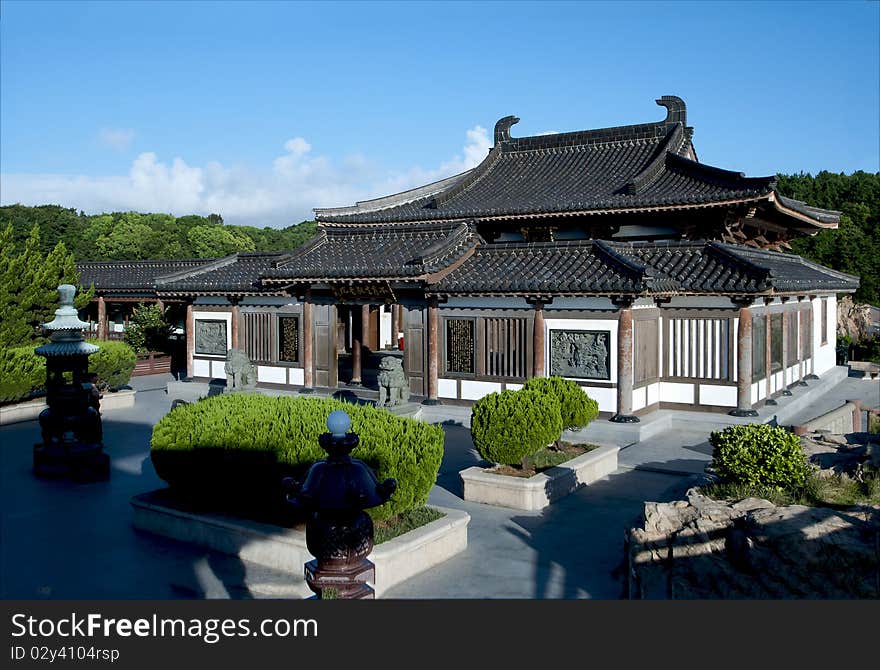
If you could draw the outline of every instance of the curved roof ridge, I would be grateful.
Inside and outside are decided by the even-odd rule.
[[[379,211],[389,208],[410,203],[431,196],[447,187],[452,185],[472,172],[476,167],[452,176],[401,192],[368,200],[358,201],[352,206],[329,208],[313,208],[317,218],[323,215],[338,215],[355,214]]]
[[[666,164],[666,154],[671,151],[677,155],[684,143],[685,135],[681,123],[676,123],[674,127],[669,131],[665,139],[658,148],[654,156],[643,168],[640,172],[635,175],[624,185],[622,192],[633,195],[638,193],[654,182],[663,171]]]

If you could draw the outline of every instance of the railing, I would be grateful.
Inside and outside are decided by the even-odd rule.
[[[137,361],[132,376],[138,376],[165,373],[170,373],[171,369],[171,356],[160,352],[151,352],[144,354],[138,354]]]

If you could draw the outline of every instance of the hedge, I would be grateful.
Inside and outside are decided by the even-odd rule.
[[[491,462],[508,465],[526,465],[526,461],[539,451],[560,438],[563,428],[559,401],[555,395],[525,388],[518,391],[504,391],[487,395],[473,405],[471,421],[471,434],[475,447],[482,458]]]
[[[713,447],[713,460],[710,467],[723,483],[773,488],[777,490],[790,491],[802,488],[807,482],[811,470],[798,437],[782,427],[775,427],[765,424],[749,424],[729,427],[721,431],[715,431],[710,434],[710,442]]]
[[[105,341],[89,340],[90,343],[100,347],[99,351],[89,357],[89,372],[98,374],[98,385],[103,389],[116,389],[128,383],[136,364],[136,355],[133,349],[124,342],[116,341]]]
[[[353,430],[360,436],[360,444],[352,455],[363,460],[375,470],[380,481],[389,477],[397,480],[398,488],[387,503],[369,511],[374,520],[380,521],[425,504],[436,480],[443,454],[444,433],[441,427],[393,415],[382,409],[320,398],[271,397],[253,394],[223,394],[176,407],[155,425],[151,441],[151,458],[158,475],[174,489],[222,507],[245,512],[266,509],[284,513],[281,483],[283,476],[293,476],[301,481],[309,465],[328,455],[318,446],[318,436],[326,431],[326,419],[331,411],[342,409],[350,415]]]
[[[33,345],[24,347],[0,348],[0,403],[11,403],[23,400],[44,387],[46,378],[45,359],[35,354]]]
[[[531,378],[526,382],[525,387],[545,394],[553,394],[559,401],[563,427],[571,429],[583,428],[598,417],[599,411],[597,400],[590,398],[587,394],[575,381],[558,376],[554,376],[546,378],[540,377]]]
[[[45,358],[35,354],[33,346],[0,349],[0,403],[14,403],[25,399],[44,388],[46,377]],[[101,388],[117,388],[127,384],[135,367],[136,357],[132,348],[122,342],[88,340],[100,347],[99,351],[89,357],[89,371],[98,374],[98,383]]]

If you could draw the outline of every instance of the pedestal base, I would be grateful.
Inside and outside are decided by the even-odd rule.
[[[309,387],[304,387],[299,390],[300,395],[301,394],[310,394],[314,393],[314,389]]]
[[[778,405],[778,403],[775,399],[769,398],[765,400],[765,406],[774,406]]]
[[[439,399],[431,398],[427,398],[422,401],[422,405],[431,406],[441,405],[442,404],[440,400]]]
[[[793,395],[791,391],[787,388],[782,391],[782,395],[785,396],[791,396]]]
[[[818,376],[812,373],[805,375],[804,379],[807,380],[819,380]]]
[[[54,479],[61,478],[69,478],[78,483],[87,483],[108,480],[110,475],[110,460],[108,455],[103,452],[102,444],[85,444],[77,442],[45,445],[41,444],[34,445],[33,454],[33,469],[35,476]]]
[[[608,420],[612,422],[619,423],[639,423],[640,419],[633,415],[626,415],[616,414]]]
[[[758,417],[758,412],[753,409],[733,409],[728,414],[732,416],[739,417]]]
[[[305,579],[309,587],[316,595],[318,599],[371,599],[375,597],[374,591],[366,582],[375,580],[375,566],[370,560],[362,559],[359,563],[339,569],[330,570],[319,568],[317,560],[311,560],[305,564]]]

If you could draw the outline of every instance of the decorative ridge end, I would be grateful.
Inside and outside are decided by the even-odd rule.
[[[682,127],[687,127],[687,117],[686,104],[680,97],[672,95],[665,95],[660,98],[655,100],[656,104],[666,107],[667,111],[666,123],[681,123]]]
[[[521,120],[518,117],[511,115],[502,118],[496,123],[494,131],[494,144],[496,147],[505,142],[509,142],[511,139],[510,128]]]

